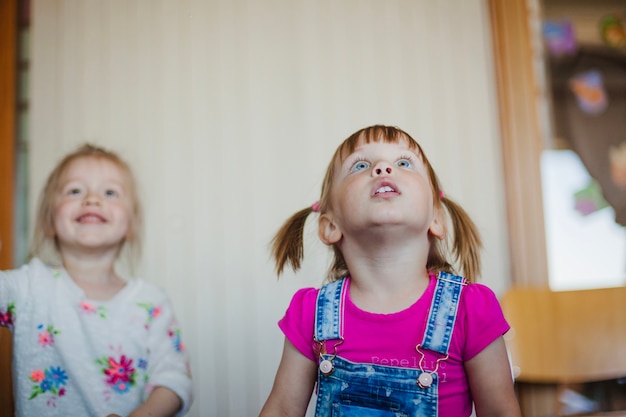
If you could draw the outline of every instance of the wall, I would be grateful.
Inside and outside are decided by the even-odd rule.
[[[500,294],[509,286],[509,267],[488,14],[483,0],[389,0],[306,1],[302,0],[179,0],[91,1],[33,0],[30,160],[31,201],[35,201],[44,179],[58,158],[85,140],[118,150],[132,163],[139,178],[146,211],[147,237],[139,275],[168,289],[179,316],[192,361],[197,393],[191,416],[255,416],[269,392],[282,348],[282,337],[276,325],[297,287],[319,285],[329,258],[312,225],[307,232],[307,257],[302,273],[275,278],[267,244],[284,219],[317,199],[324,170],[336,146],[353,131],[376,122],[401,126],[421,142],[439,174],[448,195],[461,203],[475,219],[485,240],[483,281]]]

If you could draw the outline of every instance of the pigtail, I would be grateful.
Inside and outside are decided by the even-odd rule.
[[[450,216],[453,230],[452,251],[461,268],[463,274],[469,282],[475,282],[479,276],[481,267],[480,256],[480,251],[482,248],[482,242],[476,226],[465,210],[458,204],[446,197],[442,196],[440,200],[446,207]]]
[[[304,254],[303,234],[307,218],[313,210],[310,206],[299,211],[287,220],[279,230],[271,241],[272,251],[276,266],[277,276],[281,275],[287,263],[292,268],[294,272],[300,269]]]

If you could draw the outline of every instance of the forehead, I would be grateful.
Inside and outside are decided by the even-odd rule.
[[[61,174],[61,181],[64,182],[81,179],[89,179],[98,178],[110,181],[123,182],[127,179],[124,170],[115,162],[105,157],[99,156],[80,156],[68,162]]]

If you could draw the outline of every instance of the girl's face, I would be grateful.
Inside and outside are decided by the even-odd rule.
[[[382,141],[359,144],[352,153],[343,160],[336,163],[333,184],[330,194],[330,207],[326,214],[335,223],[342,235],[384,226],[397,226],[411,233],[422,233],[426,238],[429,232],[438,237],[442,237],[443,231],[439,224],[434,205],[432,188],[426,167],[417,149],[410,148],[405,140],[395,143],[386,143]],[[342,237],[334,236],[339,239],[322,239],[330,244],[335,243]]]
[[[78,158],[71,162],[61,176],[59,185],[53,206],[53,226],[56,239],[62,254],[66,251],[78,251],[119,250],[129,232],[132,214],[132,202],[128,192],[128,183],[124,171],[116,164],[105,158],[88,156]]]

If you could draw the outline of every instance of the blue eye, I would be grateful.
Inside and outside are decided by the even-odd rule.
[[[370,163],[366,161],[362,160],[361,161],[357,161],[353,166],[352,165],[351,172],[357,172],[366,169],[370,167]]]
[[[114,190],[110,189],[105,191],[105,195],[108,197],[116,197],[118,196],[118,192]]]
[[[72,188],[67,191],[68,196],[69,195],[77,195],[81,194],[81,189],[77,188]]]
[[[408,159],[401,159],[397,161],[396,164],[399,167],[405,168],[409,168],[412,166],[412,162]]]

